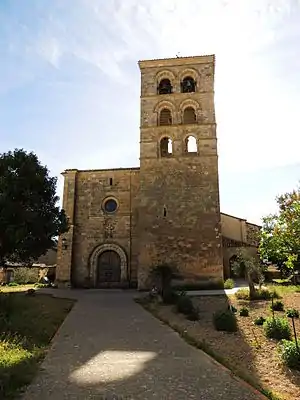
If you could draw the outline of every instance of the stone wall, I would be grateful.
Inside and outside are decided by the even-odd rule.
[[[104,244],[111,244],[119,246],[126,254],[128,270],[126,280],[136,281],[137,273],[137,256],[138,252],[135,228],[137,224],[137,208],[139,184],[139,168],[126,169],[100,170],[77,171],[76,178],[75,191],[66,195],[70,198],[74,192],[75,198],[74,206],[72,243],[67,244],[71,247],[70,254],[65,256],[60,255],[61,260],[65,258],[67,264],[72,265],[71,272],[71,281],[74,286],[92,286],[90,258],[96,248]],[[108,215],[103,209],[103,201],[107,198],[115,198],[118,204],[117,212]],[[68,217],[72,211],[72,202],[66,202],[66,210]],[[66,269],[60,260],[59,267],[60,271]],[[65,174],[66,182],[68,182],[68,170]],[[62,250],[60,243],[60,252],[63,253],[69,250]],[[71,203],[71,210],[67,207]]]
[[[259,243],[259,239],[260,235],[261,226],[259,226],[248,222],[246,223],[247,235],[247,243],[252,245],[253,246],[258,247]]]

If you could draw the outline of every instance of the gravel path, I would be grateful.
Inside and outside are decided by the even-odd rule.
[[[215,363],[201,351],[190,346],[181,339],[178,334],[163,324],[133,301],[134,292],[88,290],[84,291],[58,291],[53,291],[57,297],[76,297],[78,301],[53,340],[53,344],[36,378],[23,396],[23,400],[55,400],[72,399],[123,400],[127,399],[138,400],[158,399],[163,400],[182,400],[193,399],[214,400],[218,399],[231,400],[252,400],[263,398],[244,384],[232,377],[230,373]]]

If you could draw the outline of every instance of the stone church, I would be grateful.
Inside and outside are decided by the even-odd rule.
[[[142,290],[150,287],[150,271],[153,266],[163,263],[176,265],[181,280],[191,283],[207,281],[217,281],[230,276],[230,263],[238,247],[245,246],[251,251],[256,252],[256,237],[259,227],[243,219],[220,213],[217,140],[214,101],[215,56],[211,55],[139,61],[141,75],[140,126],[140,167],[93,170],[69,169],[63,172],[64,180],[63,206],[69,218],[70,230],[59,240],[56,277],[58,284],[79,287],[137,287]]]

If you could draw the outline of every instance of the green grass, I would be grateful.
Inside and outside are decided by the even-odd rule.
[[[281,285],[273,284],[269,284],[266,286],[270,289],[268,290],[273,290],[275,289],[281,296],[285,294],[296,293],[300,293],[300,285]]]
[[[0,286],[0,294],[3,293],[21,292],[24,292],[31,288],[35,288],[35,285],[33,284],[25,284],[23,285],[11,286],[5,285],[7,286]]]
[[[50,341],[72,307],[74,301],[67,299],[60,299],[45,295],[37,295],[33,297],[27,296],[23,293],[12,293],[0,293],[0,330],[1,334],[0,341],[0,398],[7,399],[13,399],[19,394],[24,385],[30,383],[36,372],[40,361],[44,356]]]

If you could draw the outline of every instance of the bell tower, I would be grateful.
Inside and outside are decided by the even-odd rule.
[[[149,271],[152,266],[163,263],[173,264],[177,267],[182,278],[190,282],[202,280],[214,280],[223,278],[222,249],[219,196],[218,163],[216,129],[214,102],[214,73],[215,59],[213,55],[208,56],[184,57],[168,59],[140,61],[141,81],[140,159],[140,192],[138,229],[140,246],[139,257],[139,289],[149,287]]]

